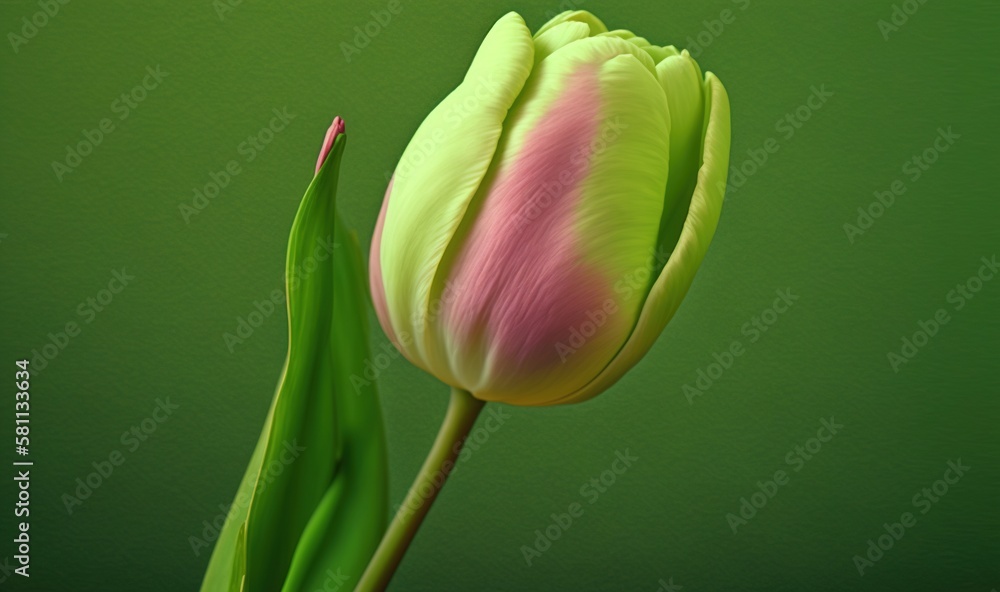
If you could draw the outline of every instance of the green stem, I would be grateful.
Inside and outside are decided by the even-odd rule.
[[[464,390],[453,388],[445,419],[423,465],[356,587],[354,592],[372,592],[385,590],[422,522],[455,465],[455,461],[469,433],[485,403]]]

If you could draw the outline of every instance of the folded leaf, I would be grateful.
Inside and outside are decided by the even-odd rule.
[[[336,213],[336,188],[346,135],[336,135],[331,150],[307,189],[292,227],[286,265],[286,282],[289,322],[289,349],[285,367],[262,433],[231,512],[217,543],[202,586],[202,592],[239,591],[311,590],[324,587],[327,578],[336,579],[345,591],[360,576],[386,527],[388,502],[386,454],[382,421],[375,385],[363,379],[368,349],[366,278],[356,238],[348,233]]]

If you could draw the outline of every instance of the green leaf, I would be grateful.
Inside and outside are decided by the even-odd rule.
[[[357,238],[348,233],[336,212],[336,189],[346,136],[341,134],[306,192],[291,230],[286,267],[289,323],[289,350],[284,370],[263,430],[227,521],[219,537],[202,586],[203,592],[225,590],[250,592],[284,590],[289,592],[322,589],[328,578],[339,582],[347,591],[360,576],[386,528],[388,503],[388,478],[384,434],[375,385],[363,377],[369,351],[367,282]]]

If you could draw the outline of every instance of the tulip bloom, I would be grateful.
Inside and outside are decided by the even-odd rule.
[[[532,406],[580,402],[598,394],[614,383],[650,349],[688,290],[715,231],[724,195],[730,144],[729,100],[722,84],[712,73],[705,74],[686,51],[657,46],[625,30],[611,31],[590,12],[563,12],[532,35],[517,13],[506,14],[488,33],[462,82],[425,118],[404,152],[384,198],[372,242],[369,275],[374,306],[384,331],[411,362],[453,387],[452,409],[416,486],[433,466],[438,447],[461,435],[461,405],[474,414],[485,400]]]
[[[370,264],[371,291],[381,326],[409,360],[448,384],[483,400],[525,405],[569,404],[595,396],[615,382],[648,351],[688,290],[713,235],[721,209],[728,164],[730,126],[728,97],[720,81],[711,72],[704,76],[688,52],[654,45],[626,31],[612,31],[588,12],[566,12],[532,35],[515,12],[502,17],[487,35],[462,83],[427,116],[405,151],[386,194],[373,239]]]

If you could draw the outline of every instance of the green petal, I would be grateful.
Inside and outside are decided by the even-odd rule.
[[[646,52],[650,54],[653,59],[657,64],[670,57],[679,55],[679,53],[675,47],[671,45],[669,46],[658,46],[652,45],[644,48]]]
[[[589,26],[585,23],[573,21],[566,21],[542,33],[537,34],[534,38],[535,48],[535,60],[536,64],[559,49],[575,41],[587,38],[590,34]]]
[[[498,21],[485,38],[463,82],[428,115],[404,152],[394,178],[383,229],[380,258],[387,308],[396,334],[403,342],[410,338],[406,353],[411,361],[433,373],[426,355],[428,311],[434,298],[432,291],[439,263],[492,161],[508,110],[520,93],[532,69],[534,46],[530,33],[519,14],[509,13]],[[437,374],[439,379],[447,381],[447,377]]]
[[[670,168],[670,123],[665,96],[657,82],[634,55],[623,55],[607,62],[600,73],[604,104],[597,151],[590,158],[590,173],[583,187],[577,231],[587,239],[588,259],[599,266],[614,284],[621,280],[631,281],[634,276],[648,273],[663,211],[663,198]],[[638,313],[645,291],[636,291],[614,295],[623,317],[629,319],[629,330]],[[617,343],[623,343],[627,333]]]
[[[558,15],[545,24],[536,32],[536,36],[540,35],[557,26],[563,23],[573,21],[587,24],[590,30],[591,36],[609,31],[607,27],[599,18],[587,11],[567,11]]]
[[[713,237],[721,211],[727,177],[730,146],[730,106],[725,88],[714,74],[708,72],[704,85],[706,122],[702,142],[701,166],[688,213],[680,238],[669,260],[648,294],[637,323],[630,337],[613,361],[590,383],[576,392],[559,400],[558,403],[575,403],[598,395],[617,381],[647,353],[679,306],[690,286]]]
[[[645,52],[653,59],[653,62],[657,64],[668,57],[679,54],[674,46],[661,47],[653,45],[645,38],[639,37],[630,31],[624,30],[615,30],[600,34],[597,36],[609,36],[618,38],[631,43]]]
[[[638,46],[649,45],[649,42],[644,38],[636,36],[633,32],[622,29],[618,29],[599,34],[599,36],[611,36],[635,43]]]
[[[668,58],[657,65],[658,77],[666,95],[671,119],[670,144],[670,171],[664,203],[664,215],[661,222],[657,253],[658,271],[665,265],[679,237],[688,214],[690,201],[698,178],[698,171],[701,165],[701,147],[705,101],[703,93],[704,80],[698,65],[685,50],[681,55]]]

